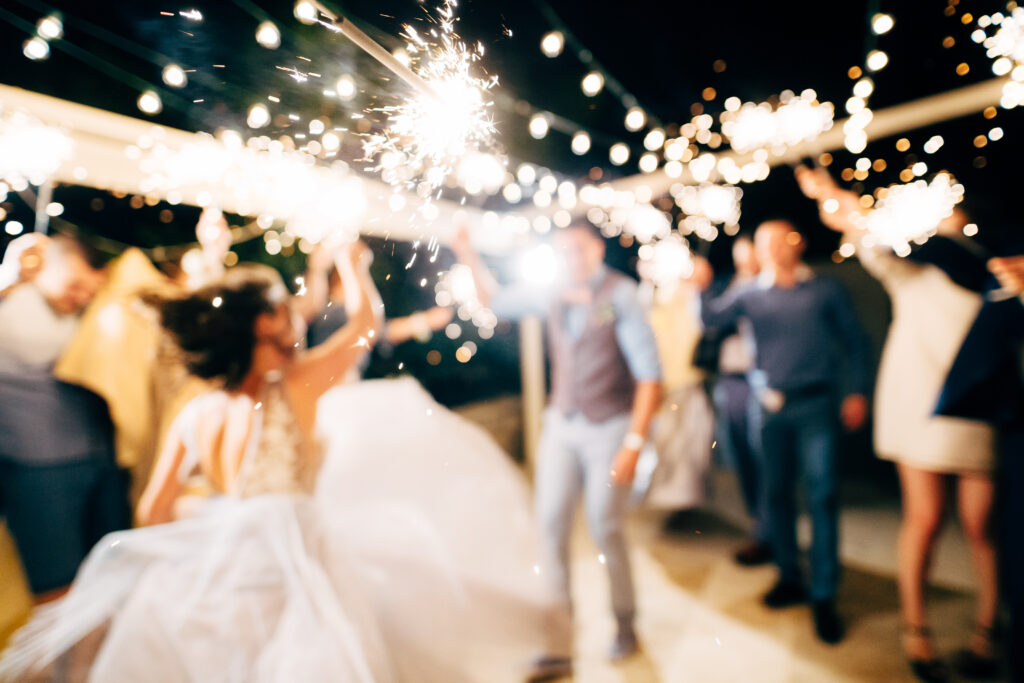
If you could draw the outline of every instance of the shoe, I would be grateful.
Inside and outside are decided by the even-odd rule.
[[[966,678],[980,680],[990,680],[999,677],[1000,671],[1000,664],[995,655],[995,630],[991,627],[986,627],[979,624],[975,626],[973,637],[981,640],[984,644],[985,653],[979,653],[973,648],[961,650],[954,657],[954,667],[958,674]]]
[[[803,587],[797,583],[787,582],[780,580],[775,585],[763,598],[764,605],[772,609],[776,609],[788,607],[800,604],[806,601],[806,596]]]
[[[539,683],[565,677],[571,676],[573,672],[573,668],[572,659],[568,657],[556,656],[541,656],[534,660],[531,664],[529,672],[525,680],[528,683]]]
[[[769,563],[772,559],[772,553],[770,545],[766,543],[758,541],[753,541],[736,552],[735,556],[735,560],[739,565],[749,567],[763,565]]]
[[[822,600],[812,603],[813,619],[816,633],[819,639],[828,644],[835,644],[841,641],[843,637],[843,626],[835,608],[834,600]]]
[[[916,678],[924,683],[947,683],[951,677],[949,671],[944,663],[933,655],[929,657],[913,657],[908,655],[907,661],[912,672]],[[912,624],[903,624],[904,651],[908,650],[906,640],[915,638],[927,641],[927,651],[931,652],[931,633],[928,627]]]
[[[619,630],[609,650],[609,659],[613,662],[619,662],[625,660],[639,651],[639,643],[634,629],[630,627]]]

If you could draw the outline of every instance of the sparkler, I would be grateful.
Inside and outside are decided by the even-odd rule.
[[[994,60],[992,66],[993,72],[1000,77],[1010,73],[1011,80],[1004,85],[1001,106],[1008,109],[1024,104],[1024,8],[1014,7],[1009,14],[998,13],[978,17],[978,28],[971,37],[986,48],[988,57]],[[989,30],[995,30],[991,35],[987,34]]]
[[[467,45],[454,31],[456,0],[447,0],[437,9],[437,26],[424,35],[408,24],[404,25],[402,35],[407,41],[406,51],[410,58],[410,67],[403,63],[346,19],[313,2],[319,13],[328,18],[323,25],[344,35],[415,89],[417,93],[395,105],[381,106],[372,110],[387,116],[387,126],[381,131],[370,135],[364,143],[366,158],[373,160],[384,181],[397,187],[413,189],[426,201],[441,187],[465,155],[480,150],[490,144],[496,131],[490,113],[491,102],[486,93],[497,83],[497,78],[476,75],[474,66],[484,54],[483,44]]]
[[[260,227],[269,228],[275,219],[286,221],[288,234],[314,244],[333,234],[354,234],[366,207],[366,200],[359,180],[343,162],[335,162],[329,167],[316,165],[316,157],[301,151],[286,151],[281,143],[265,137],[252,138],[245,143],[237,133],[229,132],[219,139],[204,135],[199,141],[177,149],[171,148],[158,141],[146,141],[150,148],[144,153],[140,146],[129,147],[127,154],[138,159],[145,176],[140,187],[144,192],[159,191],[180,201],[185,193],[194,193],[196,203],[203,206],[209,205],[211,196],[228,197],[230,206],[222,207],[242,215],[260,215]]]
[[[17,111],[4,112],[0,106],[0,179],[16,190],[24,190],[28,183],[35,185],[43,185],[73,153],[74,144],[70,137],[57,128],[45,125],[25,113]]]
[[[909,254],[911,243],[922,243],[935,234],[940,222],[950,216],[956,204],[963,200],[964,188],[945,173],[938,173],[929,184],[926,180],[890,187],[885,197],[879,200],[874,209],[865,219],[865,226],[870,234],[881,244],[891,247],[900,257]]]
[[[653,244],[642,246],[639,251],[640,260],[638,266],[639,273],[642,278],[653,283],[660,290],[673,291],[681,279],[688,277],[693,274],[693,261],[691,252],[685,240],[677,234],[673,234]]]

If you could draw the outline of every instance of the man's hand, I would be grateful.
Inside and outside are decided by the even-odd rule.
[[[1002,288],[1011,292],[1016,295],[1024,294],[1024,255],[991,259],[988,263],[989,270],[996,276]]]
[[[853,394],[846,397],[841,404],[840,411],[841,422],[846,430],[852,432],[858,430],[863,426],[867,418],[868,412],[868,404],[865,396],[858,394]]]
[[[611,477],[614,484],[626,486],[632,484],[635,474],[635,470],[640,454],[639,450],[622,447],[618,452],[615,458],[611,472]]]

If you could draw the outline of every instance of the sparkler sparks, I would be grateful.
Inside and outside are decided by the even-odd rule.
[[[403,36],[408,40],[407,51],[411,58],[410,66],[435,94],[417,92],[397,104],[376,107],[370,110],[386,115],[386,126],[380,132],[372,133],[364,143],[364,152],[386,183],[415,190],[424,199],[432,195],[458,166],[464,156],[491,146],[496,131],[490,112],[492,103],[486,94],[497,82],[497,76],[485,77],[477,74],[476,64],[484,54],[483,45],[467,46],[454,31],[454,0],[448,0],[438,10],[438,25],[425,36],[409,25],[405,25]]]
[[[58,170],[61,165],[72,156],[74,144],[70,137],[58,129],[41,123],[25,113],[16,111],[3,111],[0,106],[0,179],[15,189],[24,189],[26,183],[41,185]]]
[[[904,256],[910,253],[910,243],[922,243],[935,234],[940,223],[952,214],[955,205],[963,199],[964,189],[962,185],[956,184],[948,174],[938,173],[930,183],[920,180],[907,184],[890,187],[886,196],[877,203],[874,210],[866,217],[865,227],[878,242],[892,248],[899,255]]]
[[[978,22],[979,29],[971,36],[986,48],[988,57],[994,60],[992,66],[993,72],[1000,77],[1009,73],[1012,79],[1004,85],[1000,105],[1005,108],[1010,109],[1024,104],[1024,8],[1014,7],[1009,14],[998,13],[979,17]],[[993,35],[988,35],[987,30],[994,30]]]

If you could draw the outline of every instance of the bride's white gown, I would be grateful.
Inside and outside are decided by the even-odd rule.
[[[440,682],[518,680],[528,659],[542,650],[543,625],[552,603],[536,570],[537,547],[527,486],[507,456],[479,429],[437,404],[414,380],[373,381],[337,387],[321,398],[317,429],[325,455],[313,496],[307,495],[294,440],[295,427],[284,399],[267,397],[258,436],[251,437],[241,498],[223,497],[208,504],[198,518],[108,535],[90,554],[67,597],[38,611],[0,661],[0,680],[22,680],[43,666],[42,679],[54,678],[87,648],[75,645],[92,632],[105,630],[87,680],[106,683],[136,682],[391,681]]]

